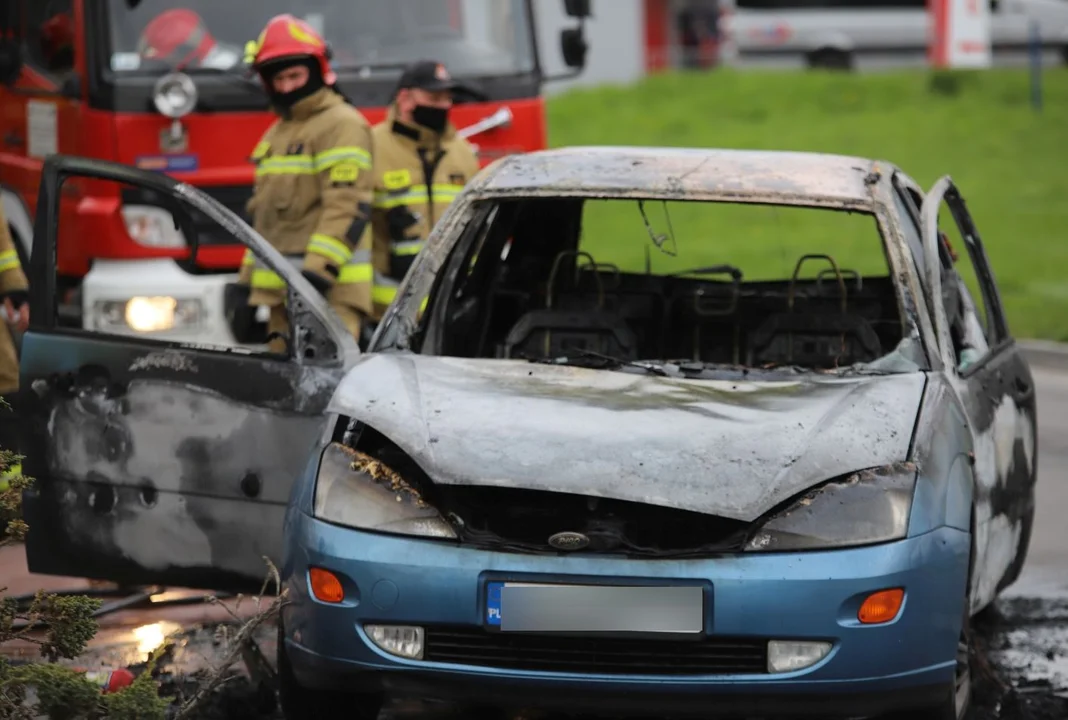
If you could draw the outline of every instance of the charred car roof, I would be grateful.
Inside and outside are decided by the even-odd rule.
[[[580,146],[540,151],[503,158],[487,168],[469,188],[473,198],[520,194],[558,196],[571,194],[616,197],[638,196],[648,198],[710,200],[830,205],[874,212],[872,185],[889,180],[883,169],[893,169],[889,163],[865,158],[809,152],[610,146]]]

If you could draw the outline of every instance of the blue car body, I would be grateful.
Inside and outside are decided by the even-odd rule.
[[[473,217],[475,199],[500,196],[528,169],[544,170],[578,156],[554,150],[488,172],[467,191],[473,204],[452,209],[406,280],[408,296],[390,309],[370,353],[351,370],[330,403],[331,424],[372,428],[438,484],[525,487],[642,501],[649,487],[627,482],[628,444],[649,450],[643,471],[661,483],[656,497],[676,507],[764,520],[821,483],[869,468],[905,463],[912,470],[906,533],[889,541],[799,550],[729,553],[691,559],[648,559],[576,552],[551,555],[481,549],[451,540],[361,530],[315,517],[317,467],[313,461],[294,490],[286,520],[284,578],[292,603],[282,612],[282,652],[303,687],[615,711],[783,713],[846,717],[946,704],[961,668],[960,641],[967,617],[987,605],[1020,570],[1029,530],[1028,502],[995,511],[976,474],[976,421],[1004,399],[971,393],[953,358],[938,353],[939,318],[913,316],[914,340],[931,342],[925,362],[886,381],[864,377],[821,406],[815,380],[793,400],[754,407],[727,392],[718,399],[689,397],[674,379],[639,377],[624,388],[599,378],[619,371],[569,369],[566,376],[494,360],[446,360],[406,351],[404,319],[446,264],[459,225]],[[501,583],[588,585],[697,585],[703,589],[705,615],[700,639],[653,640],[626,636],[596,638],[506,633],[501,628]],[[797,671],[772,672],[767,664],[770,640],[826,641],[832,647],[820,661]],[[374,625],[419,627],[424,634],[420,657],[402,657],[381,648],[365,629]],[[869,626],[858,620],[858,610],[869,594],[889,588],[904,588],[904,604],[891,622]],[[1034,464],[1022,460],[1032,436],[1017,423],[1010,439],[1018,462],[997,483],[1031,488]],[[309,572],[323,567],[340,579],[346,598],[340,605],[318,601],[311,589]],[[1029,382],[1027,367],[1009,342],[986,360]],[[638,406],[660,412],[658,423],[677,429],[676,446],[642,429]],[[696,473],[718,466],[732,468],[732,479],[715,476],[715,492],[692,481]],[[858,517],[840,518],[829,503],[808,521],[844,528]],[[583,387],[582,399],[545,399],[545,386]],[[762,426],[782,451],[744,433],[747,422]],[[885,174],[872,182],[876,193],[906,193]],[[625,163],[633,150],[612,149],[599,157]],[[895,215],[882,221],[891,234],[911,219]],[[556,422],[565,417],[572,438],[561,446]],[[587,470],[600,461],[620,474]],[[893,204],[885,199],[872,205],[877,215]],[[926,307],[924,299],[912,297],[904,306]],[[665,394],[678,393],[677,403],[656,400]],[[902,279],[905,296],[917,286]],[[621,393],[635,403],[623,408]]]
[[[562,708],[628,711],[708,710],[712,697],[716,708],[796,710],[807,701],[815,713],[869,713],[940,700],[953,676],[970,545],[968,532],[946,527],[888,545],[840,551],[747,558],[666,562],[617,559],[504,557],[497,553],[459,549],[425,541],[377,536],[334,527],[293,509],[286,522],[292,550],[286,561],[286,586],[294,603],[285,614],[287,652],[299,682],[310,688],[359,688],[457,700],[478,698]],[[531,648],[478,642],[486,634],[489,584],[501,581],[585,583],[648,583],[659,582],[698,582],[704,587],[712,607],[705,630],[709,639],[725,639],[705,656],[733,670],[669,674],[655,665],[662,655],[642,654],[640,642],[625,643],[609,658],[613,673],[596,672],[593,652],[584,653],[585,666],[552,661],[573,648],[575,643],[542,643],[541,664],[530,662]],[[773,638],[831,640],[834,650],[818,664],[801,672],[766,674],[761,640]],[[404,660],[377,649],[362,629],[365,623],[408,624],[427,627],[428,660]],[[863,628],[855,616],[865,595],[884,587],[908,588],[903,615],[893,624]],[[312,566],[330,568],[342,577],[354,600],[338,608],[320,603],[310,596],[307,571]]]
[[[279,666],[287,712],[328,698],[358,697],[371,717],[383,692],[500,704],[630,711],[857,716],[903,709],[958,708],[967,672],[967,622],[1018,576],[1027,554],[1034,505],[1036,416],[1032,377],[1010,334],[976,226],[952,180],[943,177],[926,194],[901,170],[883,161],[807,153],[600,147],[552,150],[501,159],[474,178],[439,220],[363,354],[323,299],[279,253],[218,202],[170,177],[100,161],[55,156],[44,163],[30,287],[41,288],[21,353],[26,473],[37,480],[23,498],[30,533],[26,555],[32,572],[97,577],[123,583],[247,590],[261,587],[264,555],[280,567],[288,601],[281,609]],[[501,342],[501,355],[449,355],[451,306],[466,258],[506,258],[511,235],[487,232],[500,246],[478,253],[479,230],[512,213],[530,227],[589,198],[636,199],[802,206],[868,214],[877,225],[891,274],[857,279],[854,299],[892,308],[893,351],[822,371],[661,362],[655,368],[629,357],[602,367],[530,363],[510,351],[551,335],[528,332],[539,323],[574,332],[573,309],[530,311]],[[65,328],[53,298],[60,178],[71,175],[117,181],[167,196],[221,225],[291,286],[292,349],[285,356],[262,356]],[[939,208],[947,205],[979,277],[987,345],[958,349],[977,317],[939,231]],[[718,292],[737,300],[742,277],[724,282],[603,271],[640,297],[650,283],[674,283],[697,308]],[[617,624],[612,631],[515,631],[521,613]],[[651,588],[682,603],[679,610],[636,613],[625,605]],[[580,321],[626,345],[626,320],[598,310]],[[831,309],[832,330],[871,340],[870,322]],[[630,588],[583,615],[558,599],[597,596]],[[810,317],[772,316],[780,334],[802,333]],[[550,225],[529,247],[562,235]],[[818,281],[796,284],[818,300]],[[540,535],[546,516],[561,527]]]

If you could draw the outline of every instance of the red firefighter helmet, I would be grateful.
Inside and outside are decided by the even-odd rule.
[[[194,11],[182,8],[177,8],[162,12],[150,21],[141,34],[138,50],[142,57],[153,59],[164,59],[173,63],[176,68],[181,68],[193,61],[202,62],[217,42],[208,31],[202,18]]]
[[[336,76],[329,63],[331,52],[329,45],[309,24],[290,14],[280,14],[270,19],[256,41],[250,42],[246,48],[246,62],[256,70],[261,70],[265,65],[278,60],[302,57],[311,57],[317,59],[325,83],[330,86],[336,82]]]

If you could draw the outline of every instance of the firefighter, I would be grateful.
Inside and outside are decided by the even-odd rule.
[[[54,73],[60,73],[74,68],[74,41],[75,35],[73,18],[71,12],[60,12],[50,17],[41,25],[40,32],[41,54],[45,62],[46,69]]]
[[[457,133],[448,116],[455,90],[476,94],[452,79],[444,65],[435,61],[419,61],[409,66],[402,74],[386,119],[374,127],[373,139],[375,151],[373,232],[374,284],[374,318],[377,322],[396,295],[397,288],[436,222],[463,187],[481,169],[473,147]]]
[[[254,148],[251,159],[256,165],[255,191],[247,206],[255,229],[299,269],[305,277],[328,301],[357,340],[371,310],[372,271],[370,262],[372,182],[371,125],[334,87],[336,76],[329,64],[330,52],[326,43],[309,25],[287,13],[271,18],[259,38],[246,49],[246,60],[259,73],[278,118]],[[267,336],[288,333],[284,281],[247,252],[240,279],[250,286],[248,305],[271,307]],[[275,351],[284,351],[284,342],[276,336],[267,343]]]
[[[6,218],[0,204],[0,293],[9,321],[13,323],[24,333],[29,323],[28,282],[23,270],[9,230]],[[19,363],[12,334],[7,324],[0,321],[0,392],[9,406],[14,406],[14,396],[19,386]],[[2,407],[0,411],[0,448],[17,452],[17,419],[12,407]],[[8,478],[21,472],[20,465],[15,465],[0,472],[0,492],[7,488]]]

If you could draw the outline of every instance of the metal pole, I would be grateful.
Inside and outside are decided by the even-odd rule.
[[[1031,100],[1034,111],[1041,112],[1043,103],[1042,92],[1042,82],[1041,37],[1039,24],[1037,20],[1032,19],[1030,23],[1029,52],[1030,56]]]

